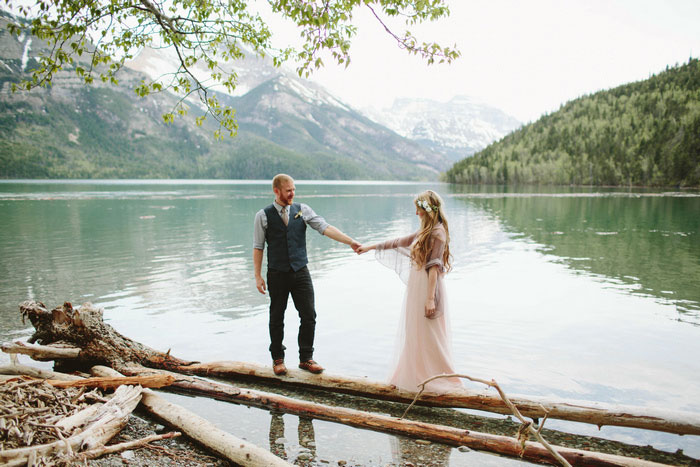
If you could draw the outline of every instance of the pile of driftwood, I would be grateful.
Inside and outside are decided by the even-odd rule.
[[[77,461],[94,458],[113,452],[129,449],[157,440],[180,435],[175,432],[114,446],[106,447],[106,443],[126,425],[128,418],[141,399],[142,386],[135,385],[123,385],[119,382],[107,386],[89,381],[85,384],[20,376],[12,378],[4,378],[0,385],[0,462],[4,465],[69,465]],[[96,386],[117,388],[109,397],[98,390]],[[170,378],[157,377],[166,385]]]
[[[325,374],[318,375],[292,370],[284,377],[276,377],[269,368],[237,362],[218,362],[205,364],[181,360],[169,354],[156,351],[121,335],[103,322],[101,310],[87,304],[75,309],[68,303],[49,311],[41,302],[30,301],[20,304],[21,315],[32,322],[35,332],[28,343],[3,344],[2,350],[12,354],[26,354],[37,360],[54,360],[58,369],[90,369],[94,376],[118,378],[125,376],[140,377],[157,375],[169,377],[161,386],[217,399],[356,426],[363,428],[523,458],[535,462],[566,465],[641,466],[662,465],[634,458],[548,445],[538,435],[542,425],[533,430],[532,423],[552,418],[604,425],[615,425],[694,435],[700,435],[700,418],[697,414],[663,411],[651,412],[640,408],[558,401],[493,394],[487,391],[464,390],[444,395],[407,393],[390,386],[360,378],[347,378]],[[519,438],[496,435],[310,402],[270,393],[241,388],[196,377],[213,376],[230,379],[245,377],[314,389],[352,394],[371,398],[442,407],[461,407],[517,415],[534,419],[524,424]],[[138,387],[141,404],[151,413],[224,458],[241,465],[290,465],[266,451],[219,430],[207,421],[162,399],[151,390]],[[33,369],[18,364],[0,369],[0,373],[28,374],[35,377],[56,378],[58,373],[40,375]],[[529,432],[542,442],[529,441]]]

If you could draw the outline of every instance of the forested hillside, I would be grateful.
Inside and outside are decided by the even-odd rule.
[[[700,61],[691,58],[687,64],[670,68],[646,80],[625,85],[574,100],[562,106],[559,110],[517,130],[473,156],[457,163],[444,175],[447,181],[459,183],[510,184],[551,184],[645,186],[700,186]]]
[[[155,93],[141,99],[134,91],[144,77],[144,72],[127,66],[120,71],[118,87],[98,81],[87,87],[69,66],[52,77],[51,85],[29,91],[11,92],[11,84],[20,82],[38,63],[38,56],[46,50],[46,44],[27,32],[16,37],[7,30],[8,14],[0,11],[0,178],[164,178],[267,179],[282,171],[298,179],[394,179],[427,180],[434,179],[450,165],[446,158],[373,122],[336,100],[325,90],[299,78],[283,79],[284,72],[269,66],[277,75],[266,74],[266,69],[253,68],[260,73],[254,87],[241,97],[219,96],[236,108],[240,126],[237,136],[219,141],[213,137],[218,123],[209,117],[201,127],[194,120],[203,111],[193,104],[189,114],[169,124],[164,123],[162,114],[176,107],[178,97],[167,92]],[[162,66],[166,58],[151,54],[142,58],[153,66]]]

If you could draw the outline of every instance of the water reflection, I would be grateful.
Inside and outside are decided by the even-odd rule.
[[[540,251],[558,258],[560,262],[575,270],[598,276],[616,288],[634,294],[649,294],[666,303],[673,303],[678,313],[674,318],[698,324],[700,315],[700,289],[697,285],[700,277],[700,202],[696,196],[660,196],[656,194],[629,194],[614,193],[603,196],[599,193],[564,195],[560,193],[550,195],[484,196],[480,194],[459,196],[460,201],[487,211],[500,220],[506,229],[518,237],[528,238],[540,245]]]
[[[700,352],[699,328],[668,319],[677,306],[681,320],[696,319],[700,257],[698,198],[673,198],[659,194],[540,189],[536,192],[485,188],[477,192],[442,185],[402,184],[315,184],[298,182],[297,197],[342,230],[362,241],[376,241],[408,233],[418,226],[411,198],[427,187],[446,195],[455,268],[446,278],[452,315],[455,362],[460,372],[495,379],[511,392],[698,411],[699,367],[693,356]],[[20,321],[17,304],[28,298],[40,299],[52,308],[67,299],[77,303],[89,300],[105,308],[105,319],[123,334],[152,347],[195,361],[240,360],[269,364],[267,318],[268,298],[255,291],[252,268],[252,220],[256,211],[273,201],[269,183],[56,183],[0,184],[0,332],[4,340],[27,337],[30,331]],[[308,235],[310,267],[315,283],[319,323],[316,346],[319,360],[334,373],[385,379],[404,290],[401,281],[369,255],[355,256],[348,248],[310,231]],[[327,427],[319,420],[304,430],[319,439],[317,459],[333,457],[322,451],[329,444],[346,459],[390,459],[389,443],[379,435]],[[700,454],[699,441],[692,437],[675,438],[621,431],[617,437]],[[258,444],[267,445],[282,420],[269,420],[267,411],[255,428]],[[300,441],[283,445],[290,460],[303,448],[313,451],[296,432]],[[448,462],[457,465],[467,454],[454,450]],[[297,320],[289,319],[287,333],[295,336]],[[288,429],[297,419],[286,416]],[[398,445],[397,454],[412,448]],[[214,409],[209,416],[222,416]]]
[[[269,449],[273,454],[298,466],[307,466],[316,465],[316,445],[315,434],[313,424],[313,419],[305,417],[298,417],[297,432],[297,440],[298,444],[291,444],[288,449],[286,445],[291,443],[285,438],[285,425],[283,413],[272,411],[270,415],[269,442]]]

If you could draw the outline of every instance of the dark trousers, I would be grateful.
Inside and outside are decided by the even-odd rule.
[[[273,360],[285,357],[285,348],[283,344],[284,332],[284,318],[290,292],[294,303],[298,312],[300,320],[298,339],[300,361],[305,361],[313,358],[316,317],[314,302],[314,289],[308,268],[304,267],[298,271],[291,271],[285,272],[269,269],[267,273],[268,289],[271,301],[270,306],[269,329],[271,344],[269,348]]]

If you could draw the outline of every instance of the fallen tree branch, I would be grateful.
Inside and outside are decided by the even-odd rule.
[[[191,438],[225,458],[239,465],[251,467],[260,467],[291,466],[287,462],[268,451],[246,441],[240,439],[216,427],[212,423],[185,409],[164,399],[149,389],[144,389],[141,404],[148,412],[178,429]],[[93,374],[101,376],[117,377],[121,375],[113,369],[102,366],[95,366],[92,370]]]
[[[419,384],[420,389],[401,417],[403,419],[416,401],[424,391],[427,383],[440,378],[456,377],[468,379],[475,382],[479,382],[497,390],[501,398],[516,417],[520,420],[522,424],[518,434],[518,438],[524,450],[526,437],[523,433],[529,432],[547,449],[562,466],[567,467],[571,467],[571,464],[544,439],[540,433],[547,415],[545,410],[545,418],[538,429],[533,428],[531,421],[526,421],[518,409],[511,401],[495,380],[488,381],[461,374],[444,374],[431,377]]]
[[[19,305],[22,316],[30,319],[36,330],[30,341],[45,344],[62,343],[80,343],[80,352],[76,362],[88,367],[98,364],[106,364],[119,371],[133,364],[190,374],[228,378],[239,378],[243,377],[351,394],[379,399],[409,403],[415,396],[414,392],[401,391],[390,385],[370,381],[365,378],[349,378],[328,374],[314,375],[291,368],[285,377],[275,376],[269,367],[238,362],[215,362],[203,364],[178,359],[167,353],[158,352],[123,336],[102,321],[102,310],[86,304],[75,310],[69,302],[49,312],[41,302],[27,301]],[[686,412],[604,404],[587,401],[568,401],[511,395],[510,399],[523,416],[540,419],[544,417],[592,424],[601,427],[606,425],[638,428],[680,434],[700,435],[700,414]],[[442,394],[426,394],[415,402],[419,405],[464,408],[506,414],[513,412],[498,396],[485,391],[465,390]]]
[[[19,342],[13,343],[3,343],[0,348],[4,352],[10,354],[23,354],[31,356],[34,359],[40,361],[62,359],[74,359],[79,357],[81,349],[77,347],[65,346],[57,346],[41,345]]]
[[[28,318],[36,330],[29,340],[30,344],[37,342],[43,345],[58,343],[64,345],[69,343],[78,344],[80,351],[75,361],[88,368],[96,364],[108,364],[116,369],[123,364],[136,362],[145,366],[168,369],[187,365],[191,363],[174,357],[167,353],[159,352],[120,334],[103,321],[103,310],[87,303],[76,309],[68,302],[50,311],[40,302],[28,300],[20,304],[20,310],[23,319]]]
[[[17,376],[22,375],[29,376],[35,378],[68,381],[75,381],[83,379],[82,377],[65,373],[33,367],[28,365],[17,364],[15,365],[10,365],[0,366],[0,374],[5,375],[13,375]]]
[[[700,435],[700,414],[688,412],[609,404],[586,401],[569,401],[529,396],[511,395],[510,400],[524,416],[539,419],[545,417],[591,424],[598,426],[618,426],[644,429],[679,434]],[[366,378],[341,376],[325,372],[317,376],[301,370],[289,369],[286,376],[275,376],[270,366],[244,362],[223,361],[221,362],[197,363],[173,370],[194,375],[233,379],[247,379],[336,392],[389,401],[409,403],[415,398],[415,392],[400,390],[391,385],[372,381]],[[475,390],[465,389],[442,394],[426,393],[415,403],[422,406],[463,408],[510,415],[511,411],[499,396],[484,390]]]
[[[123,385],[139,385],[145,388],[160,388],[174,383],[175,377],[171,375],[145,375],[143,376],[117,377],[99,377],[87,378],[74,381],[45,380],[46,383],[59,388],[76,387],[99,388],[103,390],[111,390]]]
[[[168,432],[170,433],[152,435],[136,440],[129,441],[113,445],[104,446],[81,452],[75,456],[75,460],[80,461],[82,460],[93,459],[106,455],[131,449],[145,447],[150,443],[164,439],[168,439],[180,436],[181,432]]]

